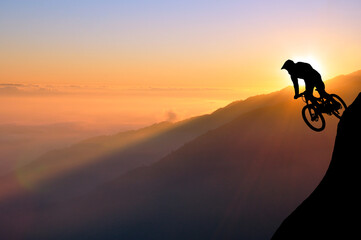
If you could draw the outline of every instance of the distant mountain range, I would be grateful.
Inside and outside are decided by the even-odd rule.
[[[65,149],[50,152],[25,167],[17,170],[16,174],[2,178],[0,186],[5,186],[11,194],[0,190],[0,211],[6,212],[0,216],[0,224],[4,229],[0,236],[24,239],[269,239],[281,222],[318,184],[326,170],[330,160],[338,120],[334,117],[326,117],[327,129],[319,134],[308,129],[301,116],[301,110],[304,103],[300,100],[293,100],[293,89],[289,87],[280,91],[235,102],[210,114],[175,123],[160,123],[143,129],[90,139]],[[347,75],[337,77],[326,82],[326,91],[340,95],[349,105],[361,90],[361,71]]]
[[[52,151],[45,154],[28,165],[19,170],[22,176],[33,189],[48,189],[45,191],[51,191],[55,190],[55,195],[79,195],[103,183],[113,179],[137,167],[148,165],[153,163],[195,138],[232,120],[244,113],[269,105],[275,104],[279,102],[286,101],[289,88],[279,92],[248,98],[247,100],[234,102],[223,108],[219,109],[211,114],[199,116],[176,123],[166,122],[159,123],[137,130],[129,131],[110,136],[102,136],[91,138],[66,148]],[[55,182],[57,187],[54,187]]]
[[[25,165],[47,152],[53,149],[63,148],[70,145],[91,137],[101,134],[99,130],[87,128],[78,122],[66,122],[62,123],[46,124],[32,125],[8,124],[0,124],[0,176],[2,176],[18,167]]]

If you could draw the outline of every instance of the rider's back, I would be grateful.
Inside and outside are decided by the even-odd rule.
[[[318,87],[316,88],[322,89],[324,88],[324,84],[322,80],[321,76],[310,64],[302,62],[297,62],[296,64],[295,62],[295,67],[293,73],[295,77],[299,78],[304,79],[305,83],[311,85]]]
[[[310,64],[302,62],[298,62],[295,64],[294,73],[297,77],[302,79],[313,78],[320,76],[320,75],[315,69],[314,70]]]

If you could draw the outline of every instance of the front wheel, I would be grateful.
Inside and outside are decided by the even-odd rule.
[[[316,109],[313,105],[307,105],[303,107],[302,112],[302,116],[304,120],[308,127],[309,127],[313,130],[318,132],[324,130],[326,125],[325,120],[322,114],[318,111]]]
[[[335,94],[331,94],[331,103],[333,108],[332,112],[337,118],[341,118],[341,117],[346,109],[347,109],[347,105],[346,104],[342,99],[342,98]]]

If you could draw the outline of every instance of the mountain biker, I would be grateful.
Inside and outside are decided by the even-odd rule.
[[[321,98],[329,96],[325,91],[325,85],[322,80],[321,75],[314,69],[313,69],[311,65],[307,63],[301,62],[294,63],[292,60],[287,60],[283,65],[281,69],[286,69],[290,76],[294,86],[295,94],[294,99],[298,98],[303,95],[299,93],[298,78],[303,79],[305,83],[305,90],[304,94],[306,98],[311,100],[312,103],[314,99],[313,90],[315,86]]]

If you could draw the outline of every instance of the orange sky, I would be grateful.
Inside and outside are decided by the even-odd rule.
[[[291,84],[288,75],[279,69],[288,57],[296,61],[308,61],[320,72],[324,79],[351,72],[360,69],[361,55],[361,30],[359,26],[361,5],[359,1],[187,1],[176,2],[156,0],[151,2],[138,0],[129,2],[99,1],[82,1],[1,1],[0,7],[0,84],[38,84],[42,86],[86,86],[93,89],[99,88],[124,89],[118,93],[123,94],[125,89],[159,88],[164,89],[190,89],[186,95],[184,91],[162,91],[163,97],[170,96],[167,102],[171,105],[175,95],[179,98],[188,98],[174,103],[180,111],[186,112],[190,102],[194,102],[193,111],[186,116],[215,109],[227,102],[277,90]],[[199,92],[191,89],[202,89],[203,103],[199,105],[191,99],[199,97]],[[153,106],[160,103],[158,114],[168,111],[171,107],[162,107],[161,100]],[[218,105],[205,105],[210,101],[219,101]],[[215,98],[214,90],[220,90]]]

